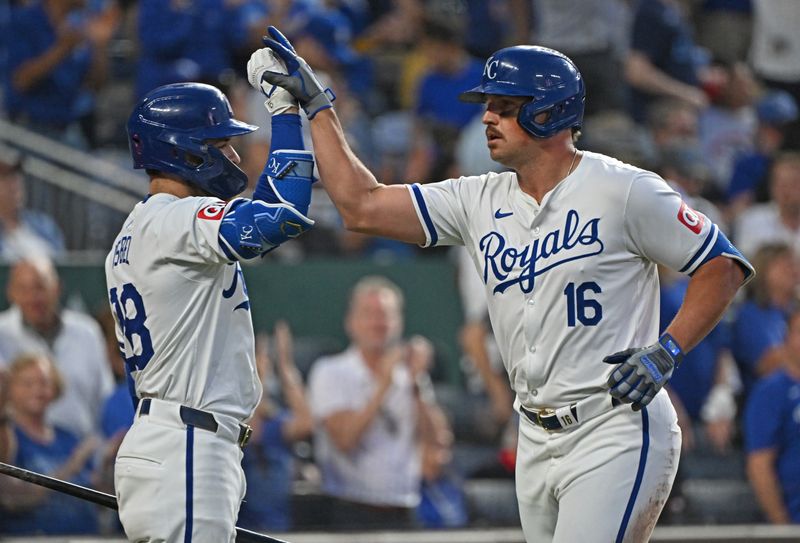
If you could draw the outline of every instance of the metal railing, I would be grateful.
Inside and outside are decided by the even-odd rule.
[[[99,260],[107,252],[128,213],[147,191],[147,178],[112,162],[74,148],[12,123],[0,118],[0,156],[17,152],[24,158],[23,171],[25,177],[26,207],[45,213],[52,217],[64,232],[66,246],[69,253],[68,260]]]

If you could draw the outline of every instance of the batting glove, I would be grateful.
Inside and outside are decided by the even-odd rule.
[[[607,382],[612,396],[624,403],[632,403],[633,410],[637,411],[649,404],[658,392],[670,379],[675,368],[679,366],[684,354],[675,340],[669,334],[665,334],[660,337],[658,342],[648,347],[628,349],[605,357],[603,362],[617,366],[608,377]]]
[[[312,69],[302,57],[298,56],[294,48],[285,36],[274,27],[270,26],[267,31],[269,35],[262,38],[265,45],[277,54],[286,66],[285,72],[268,69],[262,72],[261,79],[272,85],[276,85],[288,91],[299,103],[306,113],[308,118],[312,119],[321,110],[331,108],[336,95],[328,88],[323,88]]]
[[[268,48],[262,48],[252,54],[247,64],[248,80],[251,86],[266,96],[267,100],[264,104],[272,116],[284,113],[290,109],[298,106],[297,102],[290,92],[278,86],[263,80],[263,74],[268,70],[281,73],[286,73],[286,69],[282,61],[276,57],[273,51]]]

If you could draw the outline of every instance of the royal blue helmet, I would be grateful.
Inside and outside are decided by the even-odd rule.
[[[156,88],[139,101],[128,121],[127,130],[134,168],[155,170],[174,174],[210,194],[226,200],[242,192],[247,184],[247,175],[224,155],[221,150],[206,142],[213,139],[224,139],[253,132],[257,127],[234,119],[229,101],[221,91],[210,85],[195,83],[177,83]]]
[[[582,77],[576,66],[568,57],[554,50],[538,46],[523,45],[510,47],[499,50],[486,61],[480,85],[461,94],[459,99],[469,102],[484,102],[487,95],[522,96],[533,98],[519,109],[518,122],[527,131],[535,137],[548,138],[567,128],[580,129],[584,113],[585,89]],[[544,112],[549,113],[542,122],[536,122],[536,116]]]

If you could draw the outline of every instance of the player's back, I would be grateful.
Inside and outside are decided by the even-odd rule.
[[[261,389],[255,369],[252,325],[244,279],[238,262],[232,262],[221,249],[218,242],[219,226],[227,205],[216,198],[181,198],[161,192],[136,205],[116,239],[105,265],[110,302],[117,321],[117,334],[128,371],[133,376],[138,397],[154,397],[214,412],[230,415],[240,420],[248,418],[260,397]]]

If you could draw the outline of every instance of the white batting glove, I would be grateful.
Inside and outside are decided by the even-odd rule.
[[[265,95],[267,99],[264,105],[271,115],[282,114],[292,108],[298,108],[297,100],[286,90],[262,79],[265,72],[270,71],[286,74],[287,70],[282,60],[276,57],[272,49],[266,47],[257,50],[252,54],[247,64],[248,80],[251,86]]]

